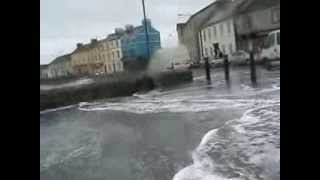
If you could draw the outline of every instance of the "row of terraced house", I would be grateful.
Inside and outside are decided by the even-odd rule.
[[[142,25],[135,27],[132,25],[126,25],[125,28],[116,28],[114,33],[110,34],[105,38],[100,40],[96,39],[91,39],[91,42],[87,44],[77,43],[76,49],[72,52],[55,58],[52,62],[47,65],[40,65],[40,79],[50,79],[71,76],[94,75],[110,74],[119,73],[124,71],[124,63],[133,59],[147,59],[148,51],[147,47],[150,49],[151,54],[161,48],[160,32],[153,27],[151,23],[151,20],[147,19],[147,22],[142,21]],[[147,28],[149,40],[149,47],[148,47],[146,41],[145,24]]]

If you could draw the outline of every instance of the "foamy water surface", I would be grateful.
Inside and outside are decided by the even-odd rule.
[[[230,90],[220,90],[218,86],[222,86],[224,82],[211,85],[200,84],[169,90],[157,90],[144,94],[135,94],[129,97],[91,102],[83,102],[73,106],[50,110],[41,112],[41,116],[48,117],[53,113],[58,117],[42,126],[41,152],[40,171],[43,179],[71,178],[86,179],[93,177],[97,179],[134,179],[145,180],[149,179],[198,180],[225,180],[229,179],[238,180],[280,180],[280,78],[272,78],[272,82],[254,89],[247,84],[240,84]],[[184,145],[190,139],[196,139],[198,136],[182,132],[199,128],[202,133],[198,141]],[[201,124],[201,117],[207,122],[215,124],[213,129]],[[133,150],[129,148],[137,148],[138,154],[130,155]],[[219,120],[220,117],[231,117],[226,120]],[[77,115],[66,115],[65,112],[71,112]],[[185,118],[188,123],[179,125]],[[117,112],[123,113],[118,118]],[[140,121],[144,125],[137,125]],[[191,145],[194,149],[187,149]],[[193,117],[200,117],[194,120]]]

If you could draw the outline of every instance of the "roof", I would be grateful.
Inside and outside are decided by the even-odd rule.
[[[49,68],[47,67],[50,65],[46,64],[42,64],[44,65],[40,65],[40,70],[43,69]]]
[[[119,39],[122,35],[114,33],[110,34],[109,34],[106,39],[107,40],[114,40]]]
[[[189,22],[195,17],[199,14],[208,9],[212,6],[215,5],[220,4],[220,2],[228,1],[226,0],[217,0],[211,3],[205,7],[196,12],[190,16],[188,20],[184,23],[182,24],[187,24]],[[178,23],[181,24],[183,23]]]
[[[92,50],[94,48],[98,46],[101,41],[104,41],[102,40],[98,41],[97,43],[91,44],[93,43],[83,44],[82,47],[78,48],[75,49],[70,55],[74,53],[80,52],[81,50],[81,52],[86,51]]]
[[[107,38],[96,41],[98,42],[93,44],[92,43],[84,44],[80,48],[76,48],[70,55],[76,53],[91,50],[94,48],[99,46],[101,42],[112,40],[115,40],[121,38],[121,37],[130,38],[135,34],[140,32],[144,31],[144,27],[143,25],[139,25],[139,26],[134,27],[132,32],[130,33],[125,32],[122,34],[113,33],[108,35]],[[159,31],[155,29],[155,28],[151,26],[152,31],[155,31],[159,33]]]
[[[122,37],[130,37],[135,34],[140,32],[144,32],[145,31],[144,26],[145,25],[141,25],[134,27],[132,31],[132,32],[129,33],[125,32],[122,34],[118,34],[114,33],[110,34],[107,38],[107,40],[113,40],[118,39]],[[157,31],[158,32],[155,28],[151,26],[151,27],[153,31]]]
[[[246,12],[251,11],[263,9],[268,8],[275,6],[280,5],[280,0],[246,0],[246,1],[238,6],[238,13]]]
[[[218,10],[213,12],[207,22],[205,22],[202,26],[203,28],[211,25],[212,24],[218,23],[218,22],[226,19],[233,16],[235,14],[236,14],[239,7],[239,5],[241,5],[250,0],[237,0],[233,1],[225,1],[225,3],[221,3]]]
[[[140,32],[144,32],[145,30],[143,25],[138,26],[134,27],[133,31],[130,33],[126,33],[122,36],[125,38],[131,38],[136,34]]]
[[[72,54],[66,54],[61,56],[60,56],[54,59],[50,64],[56,64],[61,63],[65,61],[69,61],[71,59],[70,56]]]
[[[233,16],[234,15],[238,13],[240,13],[257,10],[272,7],[277,5],[280,4],[280,0],[235,0],[233,1],[225,1],[227,2],[221,4],[218,11],[216,11],[212,14],[210,19],[205,23],[203,24],[203,28],[219,22]]]

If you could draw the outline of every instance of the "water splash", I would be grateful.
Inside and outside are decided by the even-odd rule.
[[[152,75],[153,74],[168,70],[168,67],[171,67],[172,63],[180,63],[185,64],[190,59],[188,53],[187,49],[185,46],[181,45],[178,46],[173,48],[167,48],[161,49],[154,53],[153,57],[152,57],[149,65],[147,71],[147,73]]]

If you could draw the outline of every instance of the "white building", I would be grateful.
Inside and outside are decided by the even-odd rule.
[[[123,70],[123,62],[121,61],[123,57],[122,47],[121,42],[121,38],[122,34],[121,33],[116,31],[116,33],[112,34],[109,35],[105,41],[108,48],[107,54],[106,54],[108,58],[106,59],[108,59],[105,63],[105,68],[110,70],[107,72],[122,72]]]
[[[223,21],[219,23],[210,25],[201,30],[201,35],[198,35],[201,37],[202,41],[201,43],[203,48],[202,49],[203,53],[202,51],[201,58],[206,57],[213,58],[215,54],[214,53],[214,44],[218,44],[220,50],[225,54],[229,55],[233,53],[236,49],[236,41],[234,29],[233,19],[231,18]]]
[[[215,55],[214,50],[214,44],[216,44],[219,48],[223,54],[230,55],[237,50],[236,43],[236,35],[233,14],[235,11],[236,4],[228,1],[221,5],[219,10],[214,13],[211,18],[209,18],[207,22],[203,24],[202,28],[198,34],[199,38],[199,42],[201,50],[201,61],[205,57],[209,57],[209,59],[213,59]]]

